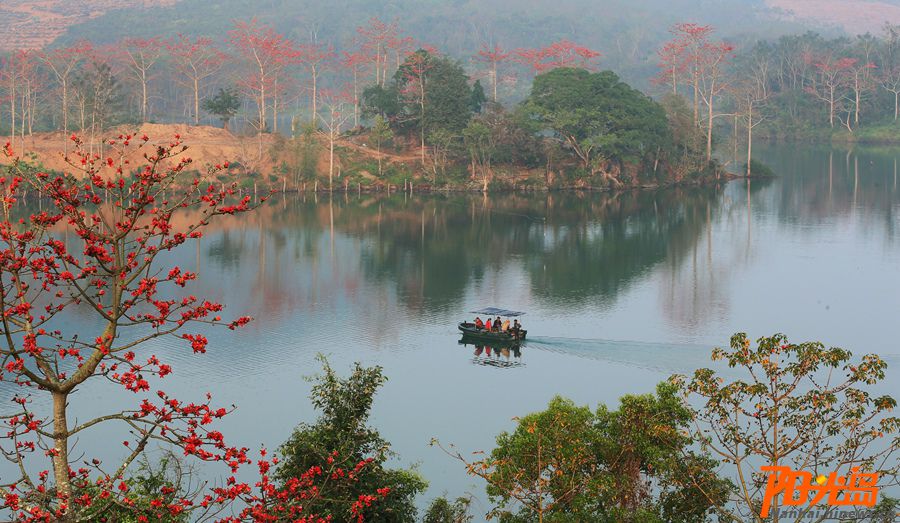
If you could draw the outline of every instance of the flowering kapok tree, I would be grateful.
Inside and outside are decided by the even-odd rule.
[[[229,445],[212,424],[235,409],[214,406],[208,393],[198,403],[176,398],[158,387],[174,369],[149,350],[153,339],[173,336],[196,354],[206,353],[208,341],[196,328],[218,326],[236,329],[250,322],[250,317],[222,320],[223,305],[187,293],[187,288],[197,275],[166,263],[167,253],[202,235],[204,228],[217,218],[251,211],[250,197],[234,201],[232,188],[211,185],[188,171],[192,163],[179,136],[164,144],[154,146],[147,136],[122,135],[108,142],[109,157],[84,152],[80,139],[73,135],[74,151],[67,159],[79,176],[38,174],[16,159],[0,181],[0,328],[0,390],[14,390],[10,408],[0,408],[0,452],[9,461],[0,480],[0,514],[24,522],[118,521],[127,515],[138,521],[217,519],[233,502],[239,505],[219,520],[229,522],[303,521],[310,523],[340,518],[361,523],[364,512],[391,493],[387,487],[364,493],[349,488],[371,469],[368,458],[357,462],[333,455],[326,466],[315,467],[279,485],[269,479],[269,467],[279,462],[262,450],[258,462],[259,479],[253,484],[237,480],[238,468],[253,461],[247,449]],[[153,442],[202,461],[222,463],[230,476],[212,486],[183,491],[164,481],[154,492],[128,474],[128,469]],[[87,383],[105,380],[122,395],[134,398],[134,408],[100,413],[89,419],[76,419],[68,408],[79,399],[75,392]],[[121,460],[111,464],[84,456],[76,440],[98,437],[97,428],[118,423],[129,434],[122,444]],[[53,205],[25,218],[14,218],[21,189],[29,185],[42,191]],[[355,492],[353,499],[342,499],[343,514],[310,514],[304,505],[335,490]],[[208,177],[229,166],[224,163],[208,169]],[[13,159],[12,146],[7,143],[1,154]],[[142,166],[131,165],[129,158],[142,157]]]
[[[560,40],[542,48],[526,49],[519,49],[515,51],[514,61],[526,65],[532,73],[539,74],[556,68],[567,67],[581,68],[590,70],[594,68],[601,54],[591,49],[566,40]]]
[[[211,38],[205,37],[198,37],[193,40],[180,34],[174,39],[166,42],[167,49],[183,84],[189,87],[193,96],[193,117],[194,125],[199,125],[200,115],[201,90],[205,81],[219,72],[227,59],[227,55],[217,48]]]
[[[129,504],[128,485],[122,482],[129,465],[154,441],[181,448],[185,455],[228,464],[233,470],[248,461],[246,449],[229,446],[211,424],[232,410],[213,406],[209,395],[198,402],[180,400],[150,385],[174,371],[147,349],[149,341],[163,337],[179,338],[195,353],[206,353],[207,338],[189,328],[203,324],[238,328],[251,320],[248,316],[229,321],[221,319],[222,305],[181,291],[197,276],[176,266],[165,266],[162,255],[201,235],[204,227],[217,217],[242,213],[252,208],[248,198],[230,202],[231,191],[202,186],[202,178],[186,174],[191,162],[179,137],[163,145],[152,145],[148,137],[121,136],[108,142],[111,156],[90,155],[82,150],[80,140],[74,135],[75,151],[67,160],[81,172],[77,177],[31,173],[16,160],[0,180],[3,216],[0,222],[0,318],[2,329],[0,385],[15,390],[12,409],[0,411],[5,432],[0,432],[0,450],[18,473],[15,478],[5,474],[0,487],[1,506],[14,512],[18,519],[77,521],[85,511],[98,511],[97,504]],[[76,421],[68,409],[79,386],[105,379],[136,399],[134,409],[106,413]],[[111,467],[97,459],[90,461],[74,452],[76,439],[85,439],[100,426],[114,423],[125,425],[130,436],[122,442],[124,459]],[[18,220],[12,217],[18,193],[25,183],[37,187],[53,202],[51,207]],[[135,147],[144,150],[145,165],[135,169],[125,155],[133,157]],[[177,500],[178,507],[162,507],[176,512],[192,505],[192,500]],[[8,143],[4,155],[14,156]]]
[[[500,64],[507,62],[513,54],[506,52],[502,47],[497,44],[490,45],[483,43],[480,50],[475,57],[476,61],[486,64],[488,68],[488,73],[491,81],[492,93],[492,102],[498,103],[498,82],[499,80],[498,71]]]
[[[375,74],[375,84],[384,87],[387,81],[388,73],[388,56],[391,44],[399,39],[399,30],[397,22],[387,23],[373,16],[369,21],[367,26],[356,27],[361,41],[361,52],[371,60]]]

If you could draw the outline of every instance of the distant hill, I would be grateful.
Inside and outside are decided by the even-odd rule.
[[[721,35],[740,39],[779,35],[800,30],[795,22],[779,20],[763,0],[343,0],[318,1],[314,0],[181,0],[174,5],[136,14],[130,10],[116,10],[68,28],[58,41],[70,42],[80,38],[109,42],[125,36],[173,35],[179,33],[211,36],[221,40],[235,20],[255,17],[297,40],[306,41],[313,37],[344,49],[356,35],[356,27],[364,24],[372,17],[397,21],[406,33],[451,55],[464,58],[475,53],[482,42],[495,41],[507,48],[540,46],[565,38],[602,51],[601,65],[619,71],[626,80],[641,82],[655,71],[656,50],[661,42],[669,38],[668,28],[676,22],[693,21],[715,25]]]
[[[25,49],[34,49],[41,48],[51,43],[71,26],[102,15],[113,9],[121,9],[122,1],[109,0],[1,0],[0,5],[0,50]],[[176,0],[139,0],[131,3],[137,10],[157,6],[172,5]]]
[[[859,34],[869,32],[876,33],[880,31],[884,23],[900,24],[900,1],[896,0],[767,0],[767,5],[783,11],[786,18],[813,23],[838,27],[851,34]]]

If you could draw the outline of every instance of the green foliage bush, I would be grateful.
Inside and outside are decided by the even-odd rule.
[[[338,484],[332,489],[322,492],[320,497],[309,501],[307,509],[313,513],[342,517],[348,500],[354,500],[361,494],[370,493],[382,488],[390,488],[390,494],[364,514],[366,521],[413,523],[416,517],[415,497],[427,487],[427,483],[415,470],[386,468],[386,462],[394,456],[389,443],[381,437],[378,431],[367,424],[376,392],[386,381],[380,366],[369,368],[356,364],[350,376],[341,379],[322,356],[323,374],[315,378],[310,397],[311,403],[321,414],[314,423],[301,423],[280,449],[283,459],[276,470],[275,478],[282,482],[298,477],[313,466],[325,466],[329,459],[346,460],[348,470],[363,460],[371,460],[368,473],[354,485]]]

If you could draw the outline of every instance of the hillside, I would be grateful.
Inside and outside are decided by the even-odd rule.
[[[773,8],[782,10],[787,18],[803,22],[839,27],[850,34],[859,34],[869,32],[875,33],[879,32],[885,23],[900,24],[900,2],[887,0],[767,0],[767,5]]]
[[[339,49],[346,48],[357,35],[356,29],[373,17],[397,21],[404,32],[422,43],[430,44],[452,56],[467,60],[486,42],[496,42],[506,48],[542,46],[561,39],[569,39],[603,52],[602,65],[617,71],[628,81],[640,83],[655,72],[656,50],[670,36],[668,30],[676,22],[694,21],[716,25],[720,35],[738,39],[753,39],[760,36],[777,36],[799,30],[793,22],[779,20],[762,0],[566,0],[556,2],[541,0],[397,0],[390,2],[373,2],[369,0],[336,0],[326,3],[309,0],[272,0],[262,3],[249,0],[181,0],[177,4],[142,14],[141,24],[134,24],[134,14],[126,10],[114,11],[71,27],[59,38],[59,44],[85,38],[104,43],[113,42],[124,36],[174,35],[179,33],[209,36],[220,41],[235,20],[253,17],[298,41],[308,41],[314,36],[319,41],[332,43]]]
[[[644,60],[646,53],[664,37],[665,29],[675,21],[690,20],[718,25],[724,34],[737,37],[749,33],[749,27],[760,37],[784,33],[788,27],[836,27],[851,33],[877,32],[885,22],[900,24],[900,2],[893,0],[675,0],[605,0],[601,2],[566,0],[555,2],[501,0],[438,2],[426,0],[399,0],[388,3],[376,3],[359,0],[338,0],[325,4],[308,0],[274,0],[263,4],[250,0],[137,0],[124,8],[122,3],[111,0],[4,0],[0,5],[0,50],[47,47],[58,38],[65,42],[83,38],[106,43],[125,36],[184,33],[220,36],[240,13],[250,13],[301,40],[314,33],[318,38],[340,43],[353,38],[354,28],[374,16],[399,20],[416,38],[463,55],[472,53],[471,42],[491,39],[506,42],[507,46],[532,44],[534,39],[547,42],[563,37],[578,39],[603,51],[613,67]],[[136,9],[145,23],[134,25]],[[347,14],[340,17],[331,16],[336,10]]]
[[[71,26],[103,15],[111,10],[122,8],[122,3],[114,0],[4,0],[0,5],[0,50],[27,49],[43,48],[52,42]],[[178,0],[139,0],[130,3],[134,8],[143,9],[174,4]]]

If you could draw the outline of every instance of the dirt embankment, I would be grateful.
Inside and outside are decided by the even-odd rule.
[[[236,135],[222,128],[181,124],[144,124],[139,126],[124,126],[104,131],[102,135],[92,136],[88,133],[75,132],[83,143],[84,150],[105,156],[113,156],[106,141],[126,135],[138,137],[148,136],[151,144],[169,144],[177,136],[189,149],[182,154],[193,159],[192,168],[203,172],[207,167],[228,162],[236,167],[230,171],[238,175],[253,173],[269,183],[281,183],[282,178],[293,180],[298,169],[300,144],[278,135],[270,134],[246,136]],[[80,174],[66,159],[66,153],[74,151],[70,133],[54,132],[12,137],[0,136],[0,146],[9,140],[17,156],[23,157],[49,171]],[[339,178],[348,163],[370,160],[377,161],[380,157],[385,164],[396,163],[408,164],[412,173],[420,167],[420,153],[418,149],[399,152],[378,152],[361,137],[339,139],[335,145],[334,171]],[[320,177],[328,177],[330,162],[327,136],[321,135],[316,138],[317,144],[312,150],[315,157],[316,170]],[[142,156],[148,149],[135,147],[141,140],[133,140],[126,158],[133,167],[146,163]],[[9,162],[7,158],[0,157],[0,164]]]
[[[145,124],[138,126],[121,127],[103,131],[102,138],[115,139],[120,135],[148,136],[152,144],[169,144],[177,135],[188,148],[184,155],[192,158],[194,168],[201,170],[210,165],[221,164],[225,162],[238,163],[248,169],[263,173],[271,172],[272,162],[268,153],[274,140],[273,136],[251,137],[237,136],[224,129],[206,126],[193,126],[178,124]],[[67,172],[73,171],[65,157],[66,150],[71,153],[73,146],[69,133],[55,132],[13,137],[0,137],[3,143],[10,142],[18,156],[33,156],[35,161],[48,170]],[[101,152],[102,137],[88,134],[76,133],[83,142],[86,151]],[[135,146],[140,140],[135,140],[129,148],[131,152],[126,156],[132,165],[139,165],[144,161],[142,157],[147,148],[139,149]],[[109,155],[109,147],[103,143],[102,154]]]

